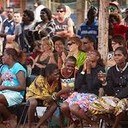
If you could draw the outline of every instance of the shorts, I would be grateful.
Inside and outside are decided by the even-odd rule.
[[[8,105],[8,107],[18,104],[20,104],[23,100],[24,97],[22,96],[20,92],[16,91],[6,90],[2,90],[4,91],[0,91],[0,94],[4,95],[7,101]]]

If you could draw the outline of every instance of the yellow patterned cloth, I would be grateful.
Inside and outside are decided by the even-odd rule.
[[[128,100],[126,98],[119,100],[118,98],[110,96],[104,96],[96,100],[92,103],[90,104],[89,109],[90,112],[95,115],[103,114],[112,113],[116,115],[116,116],[120,114],[122,112],[127,110],[128,108]]]
[[[47,83],[47,79],[40,75],[32,82],[32,83],[27,90],[26,95],[26,99],[33,98],[37,99],[44,100],[48,98],[50,96],[56,91],[58,87],[58,83],[56,82],[55,82],[51,85],[49,85],[48,81]]]

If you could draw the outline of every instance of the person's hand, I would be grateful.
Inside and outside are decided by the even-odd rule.
[[[87,57],[84,63],[83,70],[84,71],[89,71],[90,73],[91,69],[91,62],[89,58],[90,57]]]
[[[7,89],[4,87],[6,86],[0,85],[0,86],[0,91]]]
[[[15,39],[15,35],[8,35],[7,34],[6,39],[8,43],[12,43]]]
[[[51,52],[49,55],[48,53],[49,57],[54,57],[53,53]]]
[[[52,97],[50,96],[48,97],[46,97],[48,98],[44,100],[44,104],[47,106],[51,106],[50,105],[53,101]]]
[[[92,63],[92,62],[89,57],[86,59],[86,70],[91,70],[91,69],[92,65],[91,67]]]
[[[33,63],[31,67],[33,69],[35,67],[36,63],[36,62],[37,61],[33,60],[32,59]]]
[[[66,56],[64,52],[63,51],[61,57],[63,62],[65,62]]]
[[[103,85],[106,81],[106,73],[105,73],[101,71],[98,73],[98,78],[102,83]]]

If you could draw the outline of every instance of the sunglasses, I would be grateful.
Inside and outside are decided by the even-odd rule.
[[[61,10],[57,10],[57,13],[61,12],[59,13],[65,12]]]
[[[74,44],[75,44],[75,42],[71,42],[71,43],[66,44],[69,46],[70,46]]]

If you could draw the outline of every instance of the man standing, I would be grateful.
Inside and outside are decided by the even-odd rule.
[[[64,37],[65,38],[66,36],[66,38],[71,37],[74,35],[73,28],[73,24],[71,18],[67,18],[66,15],[66,9],[65,5],[62,4],[58,6],[56,12],[57,10],[57,15],[55,19],[54,20],[54,21],[56,25],[55,29],[55,33],[57,36]]]
[[[88,12],[87,15],[87,20],[85,20],[83,24],[79,27],[77,34],[81,39],[85,36],[88,35],[92,36],[96,41],[96,44],[95,42],[94,46],[97,50],[98,44],[98,22],[96,18],[97,13],[97,9],[95,7],[91,7]]]
[[[14,33],[15,28],[15,24],[13,18],[14,12],[13,8],[7,8],[6,12],[7,10],[7,19],[4,20],[2,24],[0,35],[0,37],[3,37],[4,39],[3,45],[3,49],[4,49],[6,42],[6,36],[9,35],[13,35]]]

